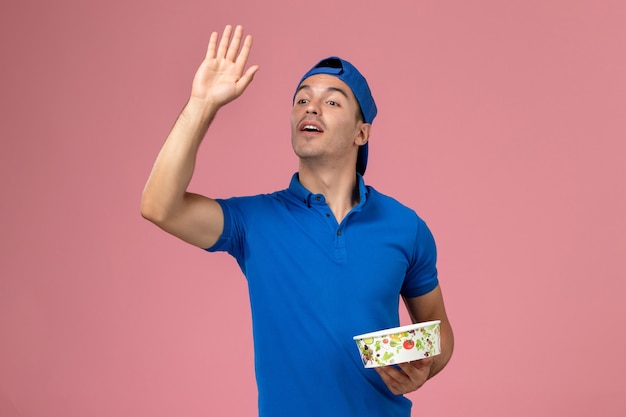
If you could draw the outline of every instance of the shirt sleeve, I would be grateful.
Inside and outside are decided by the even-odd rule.
[[[436,265],[437,257],[437,252],[434,238],[430,230],[424,221],[418,217],[417,229],[412,261],[408,269],[401,292],[404,297],[411,298],[424,295],[436,288],[439,283]]]
[[[243,234],[241,225],[243,221],[242,216],[239,215],[240,211],[235,203],[235,199],[218,199],[216,200],[223,210],[224,223],[223,230],[221,235],[215,244],[205,250],[209,252],[226,252],[233,256],[238,261],[243,258]]]

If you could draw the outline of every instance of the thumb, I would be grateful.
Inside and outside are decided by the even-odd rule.
[[[258,65],[254,65],[249,68],[248,69],[240,78],[237,82],[238,88],[240,95],[245,90],[252,81],[254,78],[255,73],[258,71],[259,67]]]

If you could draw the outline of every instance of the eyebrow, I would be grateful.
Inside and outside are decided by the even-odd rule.
[[[341,94],[347,98],[349,98],[349,97],[346,91],[343,89],[336,87],[332,87],[332,86],[326,88],[326,92],[333,91],[339,92]],[[308,85],[304,84],[297,89],[296,93],[304,89],[310,89],[312,88]]]

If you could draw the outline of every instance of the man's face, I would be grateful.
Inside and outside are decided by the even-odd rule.
[[[363,144],[367,139],[367,135],[362,134],[364,129],[369,133],[369,127],[362,120],[358,103],[350,88],[337,77],[324,74],[317,74],[303,80],[296,93],[291,115],[292,145],[297,156],[303,160],[316,159],[326,164],[340,164],[355,163],[359,145]]]

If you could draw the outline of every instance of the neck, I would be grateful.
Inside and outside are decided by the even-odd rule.
[[[300,162],[299,173],[299,181],[308,190],[315,194],[323,194],[328,205],[338,222],[341,222],[351,209],[355,207],[359,202],[359,193],[357,185],[357,178],[355,169],[348,169],[340,171],[334,170],[321,171],[319,170],[312,170],[304,164]]]

